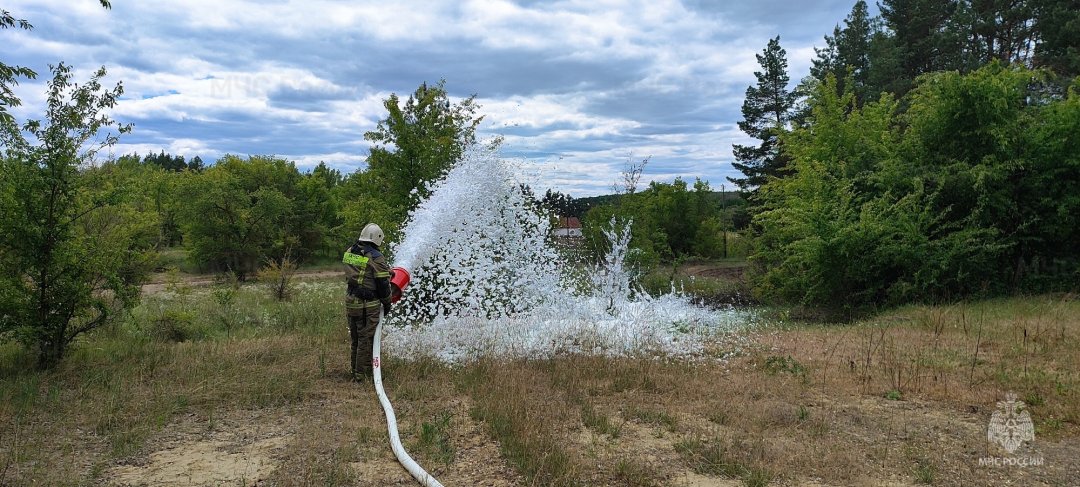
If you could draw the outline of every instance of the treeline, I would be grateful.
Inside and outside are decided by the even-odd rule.
[[[205,271],[232,271],[242,280],[271,261],[307,262],[337,256],[367,222],[379,222],[393,240],[408,211],[426,195],[426,184],[444,174],[473,140],[477,118],[472,97],[452,106],[442,83],[429,87],[425,83],[403,103],[394,94],[384,102],[389,115],[364,137],[376,143],[367,161],[367,169],[345,175],[323,163],[304,173],[292,162],[281,157],[225,155],[207,167],[198,156],[187,163],[182,155],[159,154],[123,156],[85,169],[83,177],[92,178],[106,185],[130,188],[132,197],[146,202],[138,207],[157,223],[156,250],[181,245],[187,250],[190,262]]]
[[[736,166],[745,177],[735,179],[751,202],[755,290],[760,296],[846,312],[910,302],[950,300],[974,295],[1076,289],[1080,281],[1080,224],[1080,78],[1080,4],[1057,1],[882,1],[880,17],[870,17],[862,0],[819,50],[810,73],[795,90],[789,90],[786,54],[775,37],[759,56],[758,84],[748,88],[740,126],[760,144],[735,147]]]
[[[59,361],[75,338],[108,322],[111,316],[134,305],[146,276],[158,266],[158,252],[182,244],[193,263],[208,271],[230,271],[243,280],[264,266],[316,260],[323,256],[336,258],[367,222],[379,222],[394,241],[409,210],[427,194],[427,184],[447,172],[474,140],[479,118],[473,96],[452,104],[442,82],[430,87],[424,83],[404,101],[392,94],[384,103],[388,115],[363,137],[374,143],[365,170],[346,175],[321,163],[309,172],[300,172],[294,163],[276,156],[225,156],[207,166],[199,159],[167,154],[129,155],[99,163],[96,155],[132,128],[115,122],[106,114],[124,92],[122,86],[102,87],[103,67],[84,83],[74,83],[71,67],[61,64],[53,68],[44,118],[19,124],[5,112],[0,112],[0,316],[0,341],[16,340],[37,351],[39,366],[47,367]]]
[[[637,191],[636,185],[624,186],[618,195],[591,199],[598,202],[584,213],[583,234],[588,249],[598,256],[606,254],[609,243],[602,232],[609,227],[613,218],[617,224],[632,224],[630,263],[642,274],[662,263],[676,262],[689,258],[716,258],[745,257],[749,251],[748,242],[737,230],[747,222],[745,201],[734,192],[714,192],[707,181],[696,179],[692,185],[678,177],[673,183],[650,182],[647,187]]]

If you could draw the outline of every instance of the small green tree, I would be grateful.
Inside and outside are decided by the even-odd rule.
[[[256,270],[265,258],[281,254],[292,242],[287,240],[295,236],[289,233],[294,204],[288,195],[294,190],[299,174],[291,163],[273,157],[253,156],[247,159],[227,155],[211,168],[201,173],[185,173],[179,193],[184,203],[179,213],[185,239],[194,261],[217,270],[230,270],[243,279]]]
[[[364,134],[365,139],[376,144],[369,151],[367,176],[349,181],[361,184],[361,192],[381,198],[394,212],[394,222],[382,222],[386,225],[403,221],[408,211],[420,200],[428,196],[427,184],[449,171],[461,157],[466,147],[475,142],[475,131],[483,117],[476,114],[475,95],[451,105],[444,80],[433,86],[422,84],[402,105],[397,95],[393,94],[383,103],[389,114],[375,129]]]
[[[129,132],[130,125],[118,125],[104,112],[113,107],[123,90],[119,84],[110,90],[101,88],[104,68],[98,70],[86,84],[73,84],[71,68],[63,64],[52,67],[53,77],[49,83],[45,121],[29,121],[20,129],[4,121],[0,175],[0,288],[0,338],[13,338],[37,349],[39,366],[48,367],[60,361],[75,338],[104,324],[114,311],[133,305],[138,295],[140,283],[148,271],[156,222],[140,218],[124,206],[125,188],[96,188],[83,178],[79,167],[91,161],[98,150],[116,143],[118,134],[111,133],[94,141],[100,131],[115,126],[119,133]]]

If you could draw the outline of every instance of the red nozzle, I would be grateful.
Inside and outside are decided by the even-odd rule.
[[[396,302],[401,299],[403,290],[407,287],[411,279],[411,275],[409,271],[402,267],[393,267],[391,270],[391,276],[390,280],[392,293],[391,302]]]

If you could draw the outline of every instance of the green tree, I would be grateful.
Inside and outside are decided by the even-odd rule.
[[[196,172],[200,172],[205,169],[204,162],[200,156],[194,156],[188,164],[187,168],[192,171]]]
[[[743,120],[738,123],[740,129],[750,137],[760,140],[761,144],[757,146],[734,145],[735,162],[731,164],[746,177],[740,178],[727,178],[745,192],[749,192],[766,182],[769,178],[782,176],[787,161],[780,148],[779,136],[787,127],[792,117],[796,94],[788,90],[787,86],[790,80],[787,71],[786,51],[781,47],[778,36],[771,40],[761,54],[755,55],[762,69],[754,73],[757,80],[757,86],[748,86],[742,108]]]
[[[1080,0],[1033,0],[1035,4],[1035,30],[1040,41],[1035,47],[1034,62],[1036,66],[1048,68],[1069,80],[1080,75]]]
[[[850,90],[838,95],[833,78],[815,89],[811,98],[812,114],[807,126],[795,129],[783,140],[793,160],[791,177],[771,181],[762,188],[763,211],[754,218],[761,230],[754,257],[763,270],[753,280],[761,295],[842,311],[917,301],[935,301],[1014,290],[1071,290],[1080,276],[1080,260],[1075,257],[1075,243],[1080,240],[1075,215],[1080,214],[1080,161],[1076,134],[1080,132],[1080,106],[1074,89],[1063,99],[1046,94],[1046,73],[995,62],[968,74],[951,71],[925,75],[907,97],[908,110],[899,114],[898,103],[889,96],[857,108]]]
[[[36,73],[29,68],[5,64],[0,59],[0,121],[8,130],[15,121],[7,112],[7,108],[18,106],[22,103],[15,95],[12,88],[18,84],[18,78],[23,77],[31,79],[36,78]],[[16,19],[9,11],[0,9],[0,29],[16,28],[27,30],[32,29],[32,25],[25,19]]]
[[[974,70],[995,59],[1030,66],[1035,45],[1034,1],[1030,0],[963,0],[958,3],[957,9],[951,16],[945,33],[961,46],[962,51],[956,67],[966,72]]]
[[[937,197],[931,203],[959,226],[991,231],[999,248],[998,259],[983,278],[1001,289],[1007,285],[1018,286],[1043,265],[1052,261],[1075,261],[1073,248],[1080,237],[1076,230],[1077,196],[1080,169],[1077,156],[1066,151],[1077,145],[1076,118],[1079,114],[1075,89],[1063,100],[1050,97],[1040,88],[1046,81],[1047,73],[1008,66],[996,61],[968,75],[947,72],[936,74],[913,93],[912,108],[906,115],[907,130],[905,147],[908,160],[918,162],[909,170],[936,174]]]
[[[367,174],[349,181],[360,185],[360,192],[380,199],[392,209],[392,221],[382,224],[396,226],[418,202],[429,195],[427,185],[449,171],[461,157],[466,147],[475,142],[475,131],[483,117],[476,114],[478,106],[473,95],[455,104],[450,103],[444,80],[433,86],[422,84],[403,104],[395,93],[383,102],[388,114],[375,129],[364,134],[365,139],[374,143],[367,160],[368,165]]]
[[[73,84],[71,68],[62,64],[52,67],[53,76],[49,83],[45,120],[29,121],[20,130],[5,130],[2,136],[0,203],[4,217],[0,221],[0,337],[16,339],[37,350],[39,366],[48,367],[58,362],[75,339],[105,323],[113,312],[133,305],[138,295],[140,283],[147,272],[155,222],[142,220],[124,204],[126,192],[122,187],[101,187],[81,175],[80,166],[92,161],[97,151],[116,142],[118,134],[110,133],[97,143],[92,143],[99,132],[114,126],[120,134],[129,131],[130,125],[116,125],[105,112],[114,106],[123,89],[119,84],[111,89],[102,89],[103,67],[84,84]]]
[[[816,58],[812,61],[811,76],[819,82],[824,82],[828,74],[832,74],[838,82],[837,86],[841,93],[847,88],[845,84],[850,69],[853,91],[858,105],[877,99],[883,91],[907,90],[904,86],[896,84],[896,79],[899,74],[895,44],[891,36],[882,29],[880,19],[869,15],[868,7],[865,1],[858,0],[844,22],[844,27],[836,26],[832,35],[825,35],[826,48],[820,49],[815,48]]]
[[[180,243],[182,237],[177,220],[177,209],[179,202],[176,193],[177,178],[158,165],[145,163],[138,154],[129,154],[88,169],[85,175],[93,178],[95,185],[99,187],[125,187],[130,195],[130,202],[140,212],[150,213],[152,218],[158,222],[157,238],[153,242],[155,248],[160,249]]]
[[[158,154],[147,154],[143,159],[144,164],[152,164],[162,168],[167,171],[174,172],[179,172],[188,168],[188,164],[185,162],[185,158],[179,155],[173,156],[162,151]]]
[[[959,7],[959,0],[882,0],[879,4],[881,15],[887,26],[893,33],[902,75],[905,81],[910,82],[922,74],[942,70],[956,69],[961,67],[960,41],[949,29],[950,18]]]
[[[30,79],[36,78],[37,74],[30,68],[6,64],[0,59],[0,123],[5,125],[5,130],[10,129],[15,122],[13,118],[7,112],[7,108],[18,106],[22,103],[11,89],[18,84],[18,78],[22,77]],[[30,22],[24,19],[18,19],[7,10],[0,9],[0,29],[16,28],[30,31],[33,27]],[[112,7],[108,0],[99,0],[100,5],[107,9]]]
[[[321,164],[311,172],[301,176],[296,188],[296,195],[293,199],[293,214],[292,218],[293,234],[297,237],[298,248],[293,250],[294,256],[304,260],[317,253],[336,254],[341,243],[333,238],[333,229],[340,225],[338,202],[332,195],[333,186],[337,184],[333,177],[337,170],[322,172],[319,168],[327,168]]]
[[[300,176],[293,164],[278,158],[262,156],[254,156],[244,159],[228,154],[203,173],[183,173],[179,193],[181,199],[180,220],[185,242],[195,262],[219,270],[230,270],[245,278],[257,269],[267,258],[280,257],[288,247],[300,247],[295,231],[300,222],[295,213],[293,195]]]

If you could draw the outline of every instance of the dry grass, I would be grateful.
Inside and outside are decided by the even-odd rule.
[[[752,485],[883,485],[989,485],[993,484],[1068,485],[1080,469],[1080,304],[1070,296],[1042,296],[939,307],[909,307],[851,325],[779,325],[755,332],[756,347],[726,363],[692,363],[568,356],[545,360],[482,361],[451,367],[432,359],[385,362],[387,391],[394,402],[404,443],[416,459],[447,485],[618,485],[641,486],[685,485],[691,473]],[[255,478],[216,479],[208,483],[229,484],[259,480],[261,485],[386,485],[409,481],[386,445],[383,415],[369,386],[347,381],[347,337],[342,327],[300,295],[290,302],[274,304],[261,291],[262,306],[278,306],[297,323],[310,313],[320,325],[306,330],[259,318],[261,311],[241,312],[231,333],[209,328],[202,338],[178,343],[143,333],[109,329],[85,344],[56,370],[40,373],[29,368],[32,357],[10,345],[0,348],[0,485],[120,483],[120,471],[147,474],[161,452],[181,453],[196,444],[216,445],[219,456],[237,458],[256,450],[270,467]],[[1005,453],[986,441],[986,426],[997,402],[1010,390],[1027,403],[1037,429],[1036,440],[1017,453],[1045,457],[1045,466],[1025,468],[978,467],[978,458]],[[172,309],[137,310],[136,316],[154,316]],[[236,299],[242,304],[256,299],[241,293]],[[163,483],[144,476],[143,484]]]

